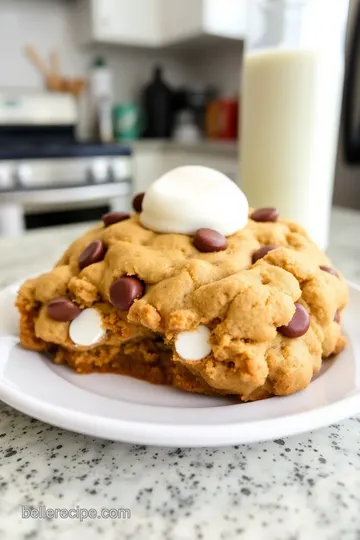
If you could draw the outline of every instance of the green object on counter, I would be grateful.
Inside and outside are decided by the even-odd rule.
[[[107,65],[106,60],[102,57],[96,57],[93,62],[92,66],[96,68],[102,67],[100,68],[107,67]]]
[[[143,133],[145,126],[145,117],[143,109],[138,104],[118,104],[114,106],[114,124],[115,138],[121,141],[138,139]]]

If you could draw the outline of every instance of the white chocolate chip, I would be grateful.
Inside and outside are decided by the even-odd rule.
[[[89,346],[93,345],[101,340],[105,333],[105,331],[101,325],[102,320],[98,311],[92,308],[86,308],[70,323],[69,330],[69,335],[71,339],[76,345],[85,346]]]
[[[152,184],[147,191],[144,198],[140,218],[141,223],[147,228],[158,232],[186,234],[194,234],[198,228],[210,228],[224,235],[228,236],[245,227],[248,221],[248,202],[244,194],[237,185],[224,174],[213,169],[201,166],[183,166],[175,169],[167,173]]]
[[[190,331],[184,331],[179,333],[175,341],[175,350],[182,359],[190,361],[198,361],[206,357],[211,351],[211,347],[209,343],[210,331],[205,325],[199,325],[196,330]]]

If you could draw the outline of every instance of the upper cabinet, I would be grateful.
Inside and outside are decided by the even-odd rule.
[[[159,0],[78,0],[77,4],[78,10],[78,18],[80,38],[83,43],[98,42],[138,46],[155,47],[159,45],[160,26],[159,13]]]
[[[78,28],[82,43],[101,42],[136,46],[155,47],[164,47],[198,40],[216,38],[243,39],[245,32],[245,8],[246,0],[77,0],[78,8]]]
[[[216,37],[241,40],[244,39],[245,31],[246,0],[159,0],[161,5],[160,15],[161,19],[162,42],[164,46],[188,41],[194,41],[206,38]]]

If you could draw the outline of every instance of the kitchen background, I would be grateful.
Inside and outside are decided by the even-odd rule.
[[[98,218],[106,209],[123,209],[129,207],[132,194],[146,189],[149,184],[165,171],[182,164],[200,164],[217,168],[237,181],[239,165],[237,134],[238,107],[241,122],[241,72],[243,44],[245,36],[245,0],[0,0],[0,234],[17,234],[29,228]],[[340,151],[335,190],[335,203],[347,206],[360,207],[359,171],[344,166]],[[66,99],[58,91],[48,94],[49,89],[66,90]]]

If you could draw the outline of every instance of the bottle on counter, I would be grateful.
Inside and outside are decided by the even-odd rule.
[[[344,65],[345,33],[349,0],[250,0],[248,4],[248,35],[243,64],[240,151],[240,183],[253,207],[277,207],[282,217],[299,221],[322,248],[326,248],[328,241],[328,233],[338,135]]]
[[[98,139],[103,143],[108,143],[113,141],[113,123],[112,119],[113,99],[113,75],[104,58],[98,56],[93,63],[90,78],[90,88],[95,128],[94,130]]]
[[[173,92],[169,85],[164,81],[162,68],[158,66],[154,69],[151,82],[145,87],[143,97],[143,102],[146,118],[146,122],[145,137],[152,138],[170,138],[173,127],[173,118],[174,114],[173,107]]]

